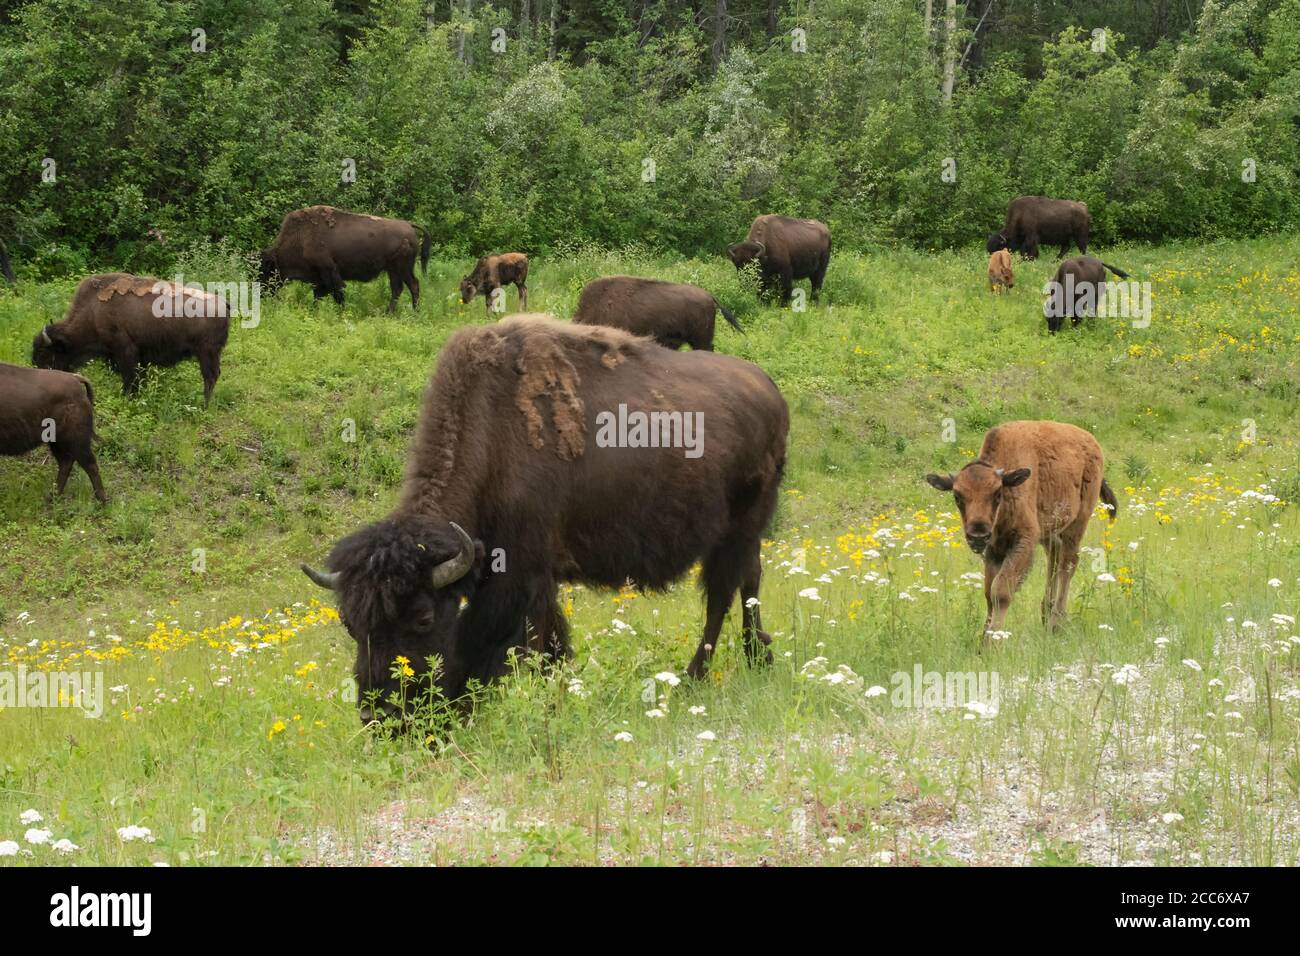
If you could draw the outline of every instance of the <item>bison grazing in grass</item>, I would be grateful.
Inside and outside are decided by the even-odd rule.
[[[431,236],[427,229],[411,222],[350,212],[327,206],[314,206],[287,213],[273,246],[261,252],[260,274],[262,283],[272,288],[286,281],[302,281],[312,284],[316,300],[330,294],[340,306],[344,303],[345,281],[368,282],[387,272],[390,284],[389,314],[395,312],[404,285],[409,292],[413,309],[418,306],[420,288],[414,267],[418,253],[423,273],[427,273]]]
[[[720,311],[728,323],[738,331],[742,331],[733,313],[715,299],[711,293],[697,286],[629,276],[613,276],[593,280],[582,288],[573,322],[581,324],[608,326],[651,338],[668,348],[677,349],[684,343],[696,350],[712,350],[715,333],[715,312]]]
[[[928,474],[925,479],[938,490],[952,492],[961,515],[967,544],[984,559],[984,588],[988,611],[984,628],[985,639],[1002,629],[1010,602],[1030,568],[1036,545],[1041,544],[1048,554],[1047,588],[1042,603],[1042,621],[1053,628],[1065,615],[1069,586],[1078,562],[1080,544],[1099,498],[1104,501],[1114,522],[1118,502],[1104,478],[1104,459],[1101,447],[1091,433],[1072,425],[1048,421],[1015,421],[988,430],[978,458],[953,475]]]
[[[671,351],[620,330],[561,322],[530,315],[456,332],[443,348],[427,393],[399,504],[386,518],[343,539],[331,550],[328,573],[302,567],[315,583],[335,590],[342,620],[357,643],[356,677],[362,693],[363,722],[378,711],[399,716],[394,660],[400,655],[425,679],[431,654],[442,660],[434,683],[447,698],[460,698],[471,680],[488,681],[506,672],[510,648],[524,648],[556,658],[571,655],[567,626],[556,589],[564,581],[616,589],[630,581],[645,589],[664,589],[700,560],[708,610],[703,636],[688,670],[692,676],[703,676],[738,588],[743,600],[743,640],[750,661],[771,660],[758,608],[761,538],[774,512],[786,453],[788,406],[764,371],[740,359],[708,351]]]
[[[142,370],[149,366],[169,367],[189,358],[197,359],[204,384],[204,404],[206,408],[220,374],[220,358],[228,337],[230,308],[222,297],[158,279],[118,273],[90,276],[80,282],[64,320],[45,326],[33,341],[32,365],[73,372],[94,358],[105,358],[122,378],[124,393],[135,394]]]
[[[1037,258],[1040,244],[1060,245],[1058,256],[1064,256],[1073,242],[1081,253],[1086,253],[1090,226],[1090,215],[1086,203],[1035,196],[1022,196],[1010,202],[1004,227],[989,237],[986,249],[990,254],[1006,247],[1030,259]]]
[[[798,219],[775,215],[761,215],[753,221],[746,240],[728,247],[728,256],[738,269],[742,269],[752,262],[757,262],[763,295],[767,295],[773,284],[780,282],[782,306],[791,301],[794,280],[810,278],[812,300],[818,299],[830,258],[831,240],[829,228],[818,220]]]
[[[1084,256],[1063,260],[1048,288],[1049,295],[1044,304],[1044,312],[1050,333],[1056,333],[1068,317],[1076,327],[1085,315],[1093,314],[1104,297],[1107,270],[1122,278],[1128,278],[1127,273],[1094,257]]]
[[[501,288],[501,308],[497,311],[504,311],[504,286],[514,284],[518,290],[521,310],[527,310],[527,277],[530,263],[526,254],[513,252],[479,258],[472,272],[462,279],[459,286],[461,304],[468,304],[476,295],[481,294],[485,297],[485,308],[490,316],[494,306],[494,293]]]
[[[45,443],[58,464],[57,493],[62,495],[74,462],[80,464],[90,479],[97,499],[103,504],[107,501],[92,446],[94,434],[94,397],[90,383],[81,375],[0,363],[0,455],[21,455]]]

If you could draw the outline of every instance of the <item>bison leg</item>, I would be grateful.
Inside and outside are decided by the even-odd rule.
[[[1062,550],[1062,542],[1058,536],[1052,535],[1044,543],[1048,561],[1045,592],[1041,603],[1041,619],[1044,626],[1054,626],[1054,610],[1058,570],[1060,565]]]
[[[138,351],[131,345],[118,348],[113,354],[111,364],[122,379],[124,394],[134,396],[138,390],[139,378],[141,371]]]
[[[1055,592],[1048,623],[1050,627],[1056,627],[1066,616],[1069,589],[1077,567],[1081,540],[1091,513],[1090,509],[1083,513],[1081,520],[1066,530],[1062,536],[1059,559],[1054,582]]]
[[[703,577],[706,594],[706,623],[701,641],[687,671],[688,676],[697,679],[703,678],[718,641],[725,617],[748,566],[747,550],[744,546],[737,548],[733,542],[728,542],[709,553],[704,562]]]
[[[1032,563],[1033,550],[1036,545],[1034,537],[1028,537],[1014,547],[997,572],[991,584],[991,602],[988,625],[985,634],[986,644],[990,640],[988,635],[993,632],[1002,630],[1011,601],[1020,586]]]
[[[390,301],[386,310],[387,314],[395,314],[397,307],[403,287],[403,280],[399,273],[395,271],[390,271],[388,275],[390,282]]]
[[[418,305],[420,294],[420,284],[414,273],[413,264],[404,281],[411,298],[413,310],[418,310]]]
[[[65,489],[74,461],[73,457],[69,455],[65,457],[65,453],[61,450],[55,451],[54,446],[50,445],[51,450],[56,456],[58,463],[58,471],[56,481],[56,495],[60,497],[64,495]]]
[[[96,458],[92,450],[87,449],[78,461],[88,476],[93,487],[95,496],[101,504],[107,504],[107,497],[101,480]]]
[[[1071,239],[1067,238],[1062,244],[1058,253],[1058,258],[1064,258],[1068,252],[1072,243]]]
[[[521,280],[515,284],[519,293],[520,305],[520,311],[527,311],[528,290],[527,289],[526,283]]]
[[[818,301],[821,290],[829,263],[829,256],[825,256],[820,263],[816,271],[811,279],[811,297],[814,302]]]
[[[204,408],[208,407],[216,383],[220,374],[220,352],[210,349],[205,349],[199,353],[198,360],[204,385]]]
[[[781,296],[781,305],[783,308],[789,305],[792,297],[793,287],[793,276],[791,271],[787,270],[780,274]]]
[[[1024,238],[1021,249],[1023,256],[1028,259],[1037,259],[1039,252],[1039,244],[1037,234],[1030,233]]]
[[[760,607],[758,599],[762,570],[760,549],[755,547],[741,585],[744,646],[750,663],[759,663],[772,664],[773,656],[769,648],[772,639],[761,627]]]

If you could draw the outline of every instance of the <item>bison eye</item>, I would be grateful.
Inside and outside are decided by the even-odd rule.
[[[437,619],[436,611],[429,611],[419,616],[415,622],[415,628],[420,631],[427,631],[432,629],[436,623]]]

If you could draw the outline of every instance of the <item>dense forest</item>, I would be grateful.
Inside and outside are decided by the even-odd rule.
[[[1000,224],[1007,199],[1029,192],[1088,201],[1097,239],[1240,236],[1297,227],[1300,210],[1300,0],[673,0],[176,0],[33,0],[0,5],[0,235],[31,276],[72,275],[98,265],[158,270],[186,245],[225,240],[239,250],[267,244],[286,210],[318,202],[427,222],[441,251],[459,256],[506,248],[538,252],[596,245],[710,254],[738,238],[760,211],[813,216],[830,222],[840,249],[905,243],[927,248],[972,243]]]

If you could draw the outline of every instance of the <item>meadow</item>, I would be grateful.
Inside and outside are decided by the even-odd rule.
[[[480,300],[461,306],[454,288],[468,261],[433,260],[419,310],[383,316],[387,283],[352,284],[342,310],[299,284],[264,302],[258,326],[233,329],[211,408],[204,411],[194,363],[151,373],[138,399],[125,399],[108,367],[93,363],[100,465],[111,503],[101,510],[78,470],[64,499],[47,501],[56,471],[44,452],[0,460],[0,667],[103,672],[109,701],[99,718],[53,707],[0,710],[0,852],[0,864],[626,864],[731,863],[928,864],[1288,864],[1300,863],[1300,367],[1300,239],[1277,237],[1244,241],[1108,246],[1098,254],[1152,286],[1150,327],[1102,317],[1049,337],[1039,295],[1055,260],[1018,261],[1015,290],[989,295],[982,251],[835,253],[821,302],[799,312],[762,305],[727,261],[584,249],[534,261],[529,305],[567,318],[585,280],[622,271],[702,284],[738,313],[745,336],[719,323],[717,348],[760,364],[780,386],[792,410],[788,471],[765,553],[762,605],[776,660],[770,669],[745,666],[734,607],[708,680],[693,684],[683,674],[704,619],[692,579],[662,594],[564,589],[577,657],[548,673],[524,661],[512,678],[487,690],[469,719],[419,735],[393,737],[361,726],[347,692],[354,644],[297,562],[321,563],[333,542],[393,506],[422,391],[443,341],[460,325],[489,321]],[[966,549],[952,502],[921,479],[972,459],[988,426],[1022,417],[1068,420],[1098,436],[1120,504],[1116,523],[1093,520],[1064,628],[1048,634],[1039,623],[1043,554],[1012,607],[1006,637],[981,650],[980,561]],[[41,324],[62,317],[75,281],[0,287],[0,361],[26,363]],[[997,698],[956,701],[903,693],[925,674],[989,675]],[[186,262],[186,280],[229,278],[232,255],[208,246]]]

